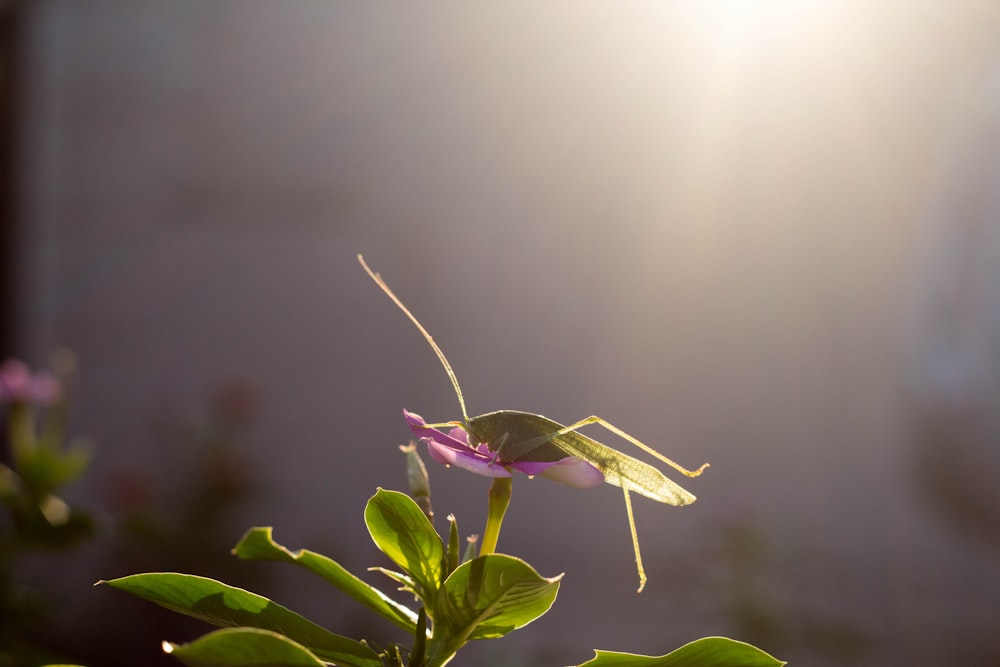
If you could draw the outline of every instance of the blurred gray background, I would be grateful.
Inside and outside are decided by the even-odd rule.
[[[39,366],[61,345],[76,352],[80,368],[71,425],[94,441],[95,463],[73,499],[112,514],[123,475],[151,494],[188,469],[153,437],[156,423],[200,419],[222,385],[250,387],[253,417],[239,447],[257,491],[216,527],[231,580],[250,567],[224,553],[250,525],[273,525],[279,543],[327,552],[355,571],[381,563],[361,520],[365,500],[380,486],[403,490],[404,407],[437,422],[461,417],[446,376],[419,334],[363,274],[354,257],[361,251],[435,336],[455,367],[472,414],[503,408],[530,410],[567,423],[597,413],[689,467],[711,461],[711,470],[687,484],[700,501],[679,510],[638,499],[635,511],[650,583],[639,597],[621,492],[608,486],[586,492],[519,477],[499,547],[548,574],[567,573],[551,614],[504,641],[472,647],[462,665],[577,665],[595,648],[661,654],[702,635],[732,634],[799,665],[1000,665],[1000,411],[1000,49],[1000,12],[992,2],[842,1],[354,4],[333,2],[41,1],[0,3],[6,14],[11,203],[5,221],[5,351]],[[297,571],[273,564],[270,583],[257,590],[341,632],[402,639],[378,623],[363,627],[354,603]],[[107,607],[115,592],[89,587],[94,580],[132,573],[98,544],[72,568],[45,578],[69,619]],[[454,512],[464,533],[481,532],[488,481],[429,463],[439,529]],[[109,611],[105,644],[121,641]]]

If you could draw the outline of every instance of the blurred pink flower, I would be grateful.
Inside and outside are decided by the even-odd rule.
[[[18,402],[41,405],[50,405],[59,400],[62,394],[61,383],[54,375],[46,371],[41,371],[33,374],[25,363],[15,359],[9,359],[0,366],[0,404],[10,402]]]

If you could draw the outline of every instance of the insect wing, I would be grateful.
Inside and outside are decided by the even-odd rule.
[[[558,461],[572,455],[555,445],[551,440],[551,435],[563,428],[563,425],[537,414],[511,410],[503,410],[484,414],[471,419],[469,425],[470,436],[481,443],[486,443],[490,450],[498,453],[498,459],[501,463],[534,462],[542,463]]]
[[[606,482],[663,503],[675,506],[689,505],[695,501],[695,496],[668,478],[657,468],[577,432],[569,432],[557,436],[551,441],[565,452],[589,462],[596,467],[604,474]]]

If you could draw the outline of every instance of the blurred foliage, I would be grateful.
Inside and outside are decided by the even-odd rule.
[[[72,355],[61,351],[53,357],[52,371],[30,372],[22,362],[9,361],[0,368],[0,418],[8,427],[0,451],[0,584],[0,667],[27,667],[62,662],[107,666],[177,664],[159,648],[163,633],[178,637],[192,636],[192,622],[154,608],[104,596],[88,599],[82,614],[76,602],[94,581],[93,569],[123,573],[181,565],[206,574],[219,574],[228,568],[234,512],[261,490],[243,442],[259,411],[260,392],[253,382],[236,377],[219,383],[204,417],[163,412],[150,419],[150,435],[155,449],[154,473],[144,468],[115,468],[100,482],[107,511],[100,514],[70,506],[62,497],[67,488],[87,473],[92,450],[83,439],[66,439],[69,399],[76,369]],[[66,582],[43,575],[48,571],[71,572],[72,590],[65,590]]]
[[[90,459],[88,447],[80,440],[66,441],[67,394],[75,371],[75,361],[69,352],[62,351],[53,356],[53,372],[43,371],[34,374],[21,361],[7,360],[0,369],[0,407],[4,412],[7,429],[0,462],[0,499],[4,510],[0,518],[0,666],[38,664],[53,658],[43,646],[29,639],[31,627],[44,615],[45,603],[34,589],[16,579],[15,573],[22,562],[39,552],[57,552],[69,555],[76,546],[94,535],[95,522],[91,514],[68,505],[59,494],[86,471]]]

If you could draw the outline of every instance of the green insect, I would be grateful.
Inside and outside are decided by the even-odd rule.
[[[500,410],[470,418],[456,375],[442,351],[427,331],[378,274],[371,269],[359,253],[358,260],[372,279],[414,324],[437,355],[452,383],[462,411],[462,420],[438,424],[427,424],[427,428],[457,425],[466,431],[472,444],[485,443],[499,465],[527,462],[553,462],[572,456],[587,462],[603,473],[604,481],[623,490],[639,578],[639,593],[643,590],[646,580],[640,552],[630,494],[634,492],[668,505],[683,506],[695,502],[695,496],[668,478],[656,467],[632,457],[580,433],[578,429],[591,424],[598,424],[688,477],[697,477],[707,467],[707,463],[694,470],[688,470],[601,417],[591,416],[567,426],[537,414],[511,410]]]

